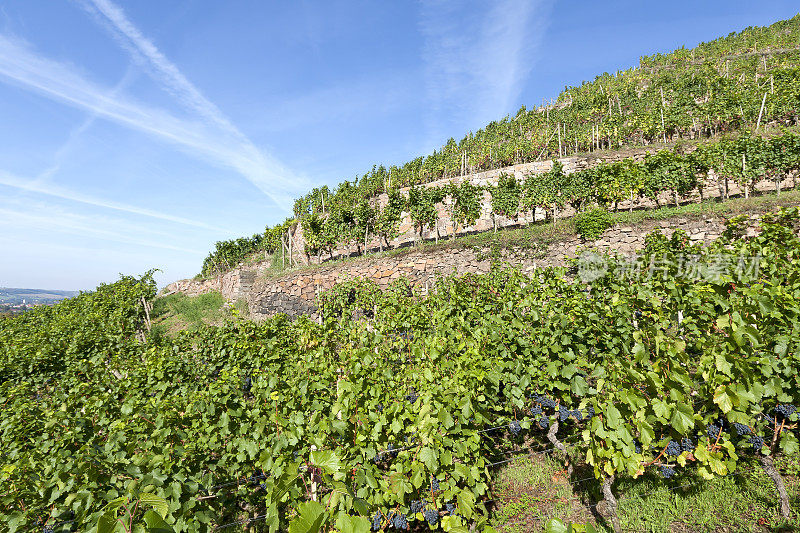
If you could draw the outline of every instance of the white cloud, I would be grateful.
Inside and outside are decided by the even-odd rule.
[[[127,50],[135,57],[143,58],[152,69],[153,78],[175,96],[182,105],[194,111],[205,120],[218,127],[238,143],[240,151],[259,165],[245,175],[258,186],[273,187],[274,176],[270,173],[281,173],[288,178],[290,173],[281,164],[258,149],[221,111],[217,106],[207,99],[161,51],[147,38],[139,30],[126,16],[122,9],[109,0],[88,0],[92,3],[83,2],[84,6],[98,14],[100,19],[106,23],[122,45]]]
[[[0,35],[0,74],[20,85],[106,118],[177,144],[187,150],[208,160],[234,169],[260,189],[280,207],[288,210],[293,195],[303,183],[251,145],[243,144],[240,138],[207,121],[193,121],[181,119],[162,109],[152,107],[121,95],[113,96],[113,92],[80,75],[76,70],[68,65],[47,59],[33,52],[22,42]]]
[[[505,0],[485,4],[485,8],[468,9],[454,2],[442,0],[423,3],[419,25],[424,38],[423,57],[426,68],[426,87],[428,98],[435,112],[432,135],[436,135],[448,119],[468,127],[481,126],[492,120],[496,120],[513,111],[511,107],[518,96],[522,83],[528,75],[535,60],[535,54],[548,23],[552,2],[548,0]],[[435,144],[440,145],[444,139],[438,139]]]
[[[52,209],[47,210],[47,214],[35,214],[31,211],[26,210],[20,211],[0,207],[0,222],[6,230],[16,227],[27,234],[34,229],[42,230],[48,233],[56,232],[73,234],[84,237],[89,236],[119,243],[178,251],[203,256],[204,252],[173,245],[168,242],[146,240],[125,233],[142,233],[141,229],[126,227],[124,223],[120,224],[110,219],[99,220],[95,217],[87,217],[64,211]],[[37,212],[43,213],[44,209]],[[28,241],[27,236],[24,241]]]
[[[10,187],[21,190],[63,199],[97,207],[105,208],[180,224],[212,230],[224,234],[231,234],[231,231],[216,227],[205,223],[152,210],[96,197],[76,192],[48,183],[37,180],[25,180],[0,169],[0,185]]]

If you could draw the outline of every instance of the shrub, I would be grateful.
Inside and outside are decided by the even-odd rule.
[[[575,227],[578,234],[586,241],[596,240],[604,231],[613,225],[613,221],[610,214],[604,209],[600,208],[595,209],[578,214],[574,219]]]

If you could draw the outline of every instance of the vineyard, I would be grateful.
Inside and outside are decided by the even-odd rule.
[[[701,144],[697,155],[682,154],[677,150],[664,150],[642,165],[627,161],[565,176],[553,171],[547,177],[529,176],[523,183],[507,181],[489,189],[493,214],[512,218],[537,209],[554,212],[567,203],[579,208],[595,203],[611,207],[622,201],[637,198],[657,198],[668,191],[677,201],[703,184],[711,169],[749,189],[757,178],[775,179],[785,168],[794,169],[798,166],[756,146],[766,124],[772,129],[797,125],[800,114],[800,15],[767,27],[752,27],[693,48],[641,58],[639,67],[600,76],[577,87],[567,87],[553,102],[528,110],[523,106],[515,116],[491,123],[457,142],[451,138],[441,149],[399,166],[378,165],[353,181],[345,180],[332,191],[325,185],[294,201],[294,215],[277,228],[267,228],[266,237],[220,242],[204,263],[202,275],[210,276],[236,266],[237,262],[253,251],[275,251],[287,229],[302,226],[308,255],[331,253],[338,246],[354,246],[360,252],[371,236],[387,247],[396,236],[403,212],[408,214],[419,233],[437,223],[436,203],[447,207],[453,221],[468,226],[475,222],[478,200],[485,192],[475,187],[450,185],[431,191],[420,187],[433,181],[464,176],[511,165],[606,150],[686,140]],[[376,201],[381,192],[389,195],[386,205]],[[796,137],[790,137],[791,153],[797,154]],[[399,190],[411,186],[406,194]]]
[[[104,286],[59,304],[0,321],[0,429],[4,454],[0,464],[0,519],[13,531],[171,531],[251,530],[303,532],[446,531],[490,530],[492,487],[497,468],[519,454],[551,453],[571,476],[579,468],[590,473],[595,500],[585,502],[603,512],[599,526],[621,531],[616,486],[654,474],[675,485],[723,476],[754,466],[765,471],[774,484],[772,505],[790,525],[796,519],[775,457],[798,453],[798,345],[800,341],[800,210],[790,208],[762,216],[757,236],[746,236],[744,218],[733,217],[721,239],[707,246],[692,244],[678,232],[669,239],[655,231],[637,260],[595,254],[568,269],[540,269],[531,278],[499,264],[490,274],[443,278],[425,298],[401,280],[384,291],[364,279],[341,284],[320,296],[322,323],[279,316],[259,323],[233,318],[225,326],[203,326],[172,336],[145,336],[155,291],[151,273]]]

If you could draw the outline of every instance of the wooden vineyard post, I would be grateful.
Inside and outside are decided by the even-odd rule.
[[[290,269],[291,267],[292,254],[291,247],[290,230],[287,229],[286,239],[287,245],[286,255],[288,256],[288,265]]]
[[[561,122],[557,123],[558,138],[559,150],[559,157],[563,156],[562,155],[562,149],[561,130]]]
[[[760,124],[765,106],[766,96],[767,98],[767,92],[765,92],[762,101],[758,117],[757,124],[755,130],[757,132],[760,126]]]
[[[146,325],[148,332],[151,330],[151,321],[149,311],[148,304],[144,296],[142,296],[141,299],[143,306],[145,314],[146,321]]]
[[[664,110],[664,101],[663,88],[660,88],[661,100],[661,121],[662,125],[663,141],[666,145],[666,133],[665,129]]]
[[[742,155],[742,174],[745,180],[744,193],[745,191],[745,198],[749,198],[749,181],[747,180],[746,171],[746,160],[744,152]]]
[[[318,488],[316,480],[316,473],[312,468],[311,479],[311,497],[312,501],[317,501],[318,497]],[[310,450],[312,452],[317,451],[317,445],[311,445]]]

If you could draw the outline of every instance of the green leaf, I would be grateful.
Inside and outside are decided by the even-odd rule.
[[[621,414],[617,408],[613,405],[609,405],[606,411],[606,416],[607,426],[611,429],[615,429],[619,427],[622,419]]]
[[[438,469],[438,460],[436,452],[431,448],[427,447],[423,447],[420,451],[419,455],[419,459],[423,462],[431,473],[435,473]]]
[[[315,501],[308,501],[302,503],[297,506],[298,515],[289,523],[289,533],[318,533],[322,525],[324,517],[324,509],[322,505]]]
[[[335,452],[330,450],[319,450],[311,452],[311,463],[323,469],[327,473],[332,475],[340,472],[341,468],[341,463]]]
[[[686,434],[688,430],[694,426],[693,413],[691,406],[687,404],[677,404],[670,422],[673,428],[682,434]]]
[[[475,513],[474,507],[475,501],[475,495],[469,490],[465,489],[460,491],[457,497],[457,505],[460,512],[465,518],[470,519]]]
[[[120,521],[116,519],[116,511],[107,511],[100,516],[97,523],[97,533],[121,533],[125,531]]]
[[[586,381],[583,377],[579,375],[575,375],[571,380],[571,385],[570,389],[573,394],[580,397],[585,396],[588,391],[588,385]]]
[[[449,410],[445,407],[443,407],[439,410],[438,417],[439,420],[446,429],[453,428],[454,422]]]
[[[345,513],[340,513],[337,518],[336,523],[336,528],[340,530],[343,533],[369,533],[371,529],[371,524],[368,518],[361,516],[352,516]]]
[[[165,499],[152,493],[143,493],[139,495],[139,501],[143,504],[150,506],[154,510],[163,518],[166,518],[169,511],[169,505]]]
[[[147,510],[143,517],[145,523],[148,528],[149,533],[174,533],[174,529],[154,510]]]
[[[728,393],[726,385],[720,385],[715,390],[713,399],[714,403],[718,405],[722,411],[726,414],[733,409],[733,402],[731,397]]]
[[[568,533],[568,526],[563,523],[560,519],[556,518],[551,518],[545,525],[545,533]]]
[[[800,446],[798,446],[798,438],[792,433],[788,431],[783,431],[781,434],[780,444],[779,445],[781,450],[784,454],[789,455],[795,454],[800,450]]]

